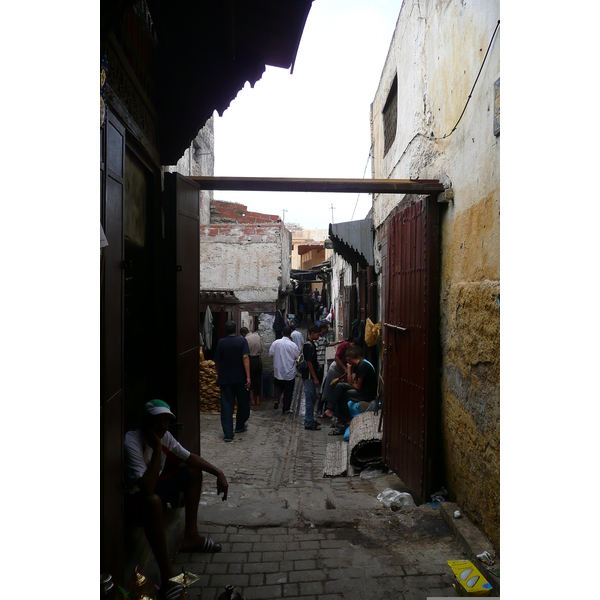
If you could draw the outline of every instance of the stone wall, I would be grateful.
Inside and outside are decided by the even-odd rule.
[[[463,510],[488,536],[498,552],[500,509],[499,392],[500,258],[499,174],[500,138],[494,134],[494,84],[499,78],[500,32],[496,35],[483,69],[460,123],[455,126],[466,103],[499,17],[499,2],[492,0],[478,0],[470,3],[433,0],[404,0],[371,112],[374,177],[437,179],[454,190],[454,201],[443,207],[440,220],[440,336],[442,360],[441,376],[443,457],[449,492]],[[386,154],[383,110],[397,76],[397,135]],[[380,229],[391,212],[402,200],[402,196],[380,194],[374,197],[373,216],[375,226]]]
[[[260,337],[263,351],[261,357],[263,368],[263,374],[273,375],[273,358],[269,354],[270,345],[275,341],[275,332],[273,329],[275,314],[261,313],[259,316],[258,332]]]
[[[211,214],[210,225],[201,226],[200,231],[201,260],[200,273],[200,287],[203,291],[220,290],[232,290],[240,302],[277,302],[280,293],[290,282],[289,249],[289,235],[278,216],[248,211],[245,205],[214,200],[211,206]]]
[[[168,166],[164,168],[168,172],[176,172],[186,176],[214,176],[214,125],[213,116],[207,120],[205,125],[198,133],[175,166]],[[210,221],[210,207],[213,200],[213,191],[202,190],[200,202],[200,221],[201,225],[207,225]]]

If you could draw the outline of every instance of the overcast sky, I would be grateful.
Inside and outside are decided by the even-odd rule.
[[[215,175],[283,177],[356,178],[371,177],[370,161],[365,174],[370,147],[370,105],[374,98],[400,9],[403,0],[315,0],[309,13],[300,43],[293,75],[287,70],[269,67],[253,89],[247,84],[220,118],[215,111]],[[249,210],[278,215],[288,223],[296,223],[306,229],[325,229],[332,220],[336,223],[364,218],[371,207],[371,196],[367,194],[325,194],[215,191],[215,199],[240,202],[247,205]]]

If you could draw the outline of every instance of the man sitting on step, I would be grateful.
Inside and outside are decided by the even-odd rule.
[[[175,575],[168,555],[165,528],[163,517],[163,505],[183,492],[185,501],[185,524],[183,540],[180,552],[216,553],[221,551],[221,545],[199,534],[197,528],[197,515],[202,486],[202,471],[209,473],[217,478],[217,495],[223,494],[223,501],[227,499],[228,483],[223,472],[195,454],[190,453],[177,442],[168,430],[169,420],[175,417],[168,404],[156,399],[146,403],[140,428],[127,433],[125,437],[125,462],[128,493],[125,500],[126,520],[144,526],[145,533],[158,565],[161,578],[160,599],[173,600],[180,597],[182,586],[168,580]]]
[[[355,402],[368,403],[375,399],[377,394],[377,377],[373,365],[364,358],[362,349],[358,344],[346,351],[347,371],[347,381],[352,383],[340,383],[336,385],[329,402],[331,409],[326,411],[326,416],[330,417],[335,416],[338,420],[338,426],[331,431],[328,435],[343,435],[352,418],[348,405],[349,401]]]

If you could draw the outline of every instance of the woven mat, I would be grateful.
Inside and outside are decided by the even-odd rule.
[[[349,461],[348,460],[348,445],[345,441],[328,442],[326,449],[326,453],[324,461],[324,468],[323,477],[337,477],[346,475],[347,473]]]
[[[350,424],[349,447],[350,463],[355,467],[359,469],[363,469],[369,466],[379,465],[382,461],[382,442],[383,432],[378,432],[379,416],[372,412],[366,412],[360,414],[353,418]]]

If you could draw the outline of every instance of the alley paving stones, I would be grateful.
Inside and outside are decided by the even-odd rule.
[[[201,414],[201,455],[226,473],[229,483],[228,499],[223,502],[216,494],[214,477],[205,475],[199,511],[199,530],[224,546],[222,552],[214,555],[179,553],[174,557],[174,570],[181,573],[181,567],[201,577],[188,591],[189,598],[216,599],[228,585],[235,585],[247,600],[276,598],[333,599],[424,599],[437,596],[457,596],[452,586],[453,576],[446,560],[466,558],[439,512],[425,505],[395,514],[377,500],[377,495],[387,487],[407,491],[396,475],[389,474],[373,479],[354,477],[323,478],[323,470],[327,444],[331,442],[326,421],[321,432],[305,432],[299,412],[300,399],[295,393],[293,414],[281,414],[267,401],[251,413],[249,431],[243,436],[236,436],[231,444],[223,444],[219,415]]]

